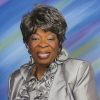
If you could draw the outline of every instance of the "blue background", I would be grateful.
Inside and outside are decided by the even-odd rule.
[[[64,47],[66,48],[69,53],[69,56],[75,58],[83,59],[89,61],[92,65],[94,69],[95,75],[96,84],[99,97],[100,97],[100,50],[100,1],[98,0],[0,0],[0,100],[7,100],[8,84],[8,79],[10,74],[17,69],[23,64],[28,62],[29,60],[29,54],[28,54],[24,44],[23,43],[21,34],[19,26],[20,25],[20,21],[22,17],[25,13],[30,11],[35,5],[40,4],[46,4],[51,5],[57,8],[64,16],[68,24],[68,29],[66,33],[66,38],[67,38],[64,43]]]

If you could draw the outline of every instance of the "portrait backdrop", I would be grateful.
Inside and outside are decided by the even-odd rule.
[[[0,0],[0,100],[8,100],[8,79],[11,73],[15,71],[16,69],[20,68],[21,65],[27,63],[29,60],[30,55],[27,52],[27,50],[22,40],[22,37],[20,29],[20,22],[23,15],[27,12],[28,12],[37,5],[40,4],[45,4],[50,5],[55,7],[62,13],[68,24],[68,29],[66,32],[66,39],[63,45],[64,45],[64,47],[68,52],[70,57],[86,60],[90,62],[92,64],[94,71],[96,83],[96,85],[99,97],[100,97],[100,1],[98,0]]]

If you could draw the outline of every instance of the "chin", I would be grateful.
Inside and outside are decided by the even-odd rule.
[[[36,61],[38,64],[45,65],[50,65],[53,61],[50,59],[39,59]]]

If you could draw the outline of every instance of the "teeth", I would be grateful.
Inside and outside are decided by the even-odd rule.
[[[38,53],[38,56],[42,58],[47,58],[48,57],[50,53]]]

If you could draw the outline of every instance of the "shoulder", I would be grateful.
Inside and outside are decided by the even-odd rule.
[[[72,58],[70,58],[66,60],[64,64],[65,66],[65,70],[67,67],[67,69],[76,71],[80,69],[82,70],[86,70],[87,68],[91,66],[92,65],[88,62],[84,60]]]
[[[92,69],[91,64],[88,62],[84,60],[77,59],[71,58],[67,59],[64,63],[63,68],[63,72],[67,81],[70,83],[75,83],[76,79],[80,79],[84,74],[84,73],[88,73],[93,70],[90,69]]]
[[[22,77],[20,73],[20,69],[18,69],[12,73],[9,77],[9,90],[12,90],[15,83],[19,83],[18,82]]]
[[[16,80],[14,79],[21,76],[20,73],[20,69],[17,69],[17,70],[12,73],[11,72],[10,79],[11,81]]]
[[[23,78],[22,75],[21,71],[22,69],[26,69],[29,65],[28,62],[27,64],[23,64],[20,68],[16,70],[12,73],[11,74],[9,78],[10,85],[12,82],[12,84],[18,81]]]
[[[17,70],[10,75],[9,78],[8,83],[9,81],[8,86],[8,94],[10,100],[11,94],[15,86],[15,84],[17,84],[19,80],[20,78],[21,80],[20,70],[19,69]]]
[[[28,64],[25,64],[20,67],[22,68],[20,68],[15,71],[9,76],[9,80],[7,81],[9,81],[8,86],[8,96],[10,100],[11,96],[11,95],[15,94],[13,93],[16,92],[19,87],[24,81],[24,79],[21,72],[21,69],[26,69],[27,66],[28,68]]]

